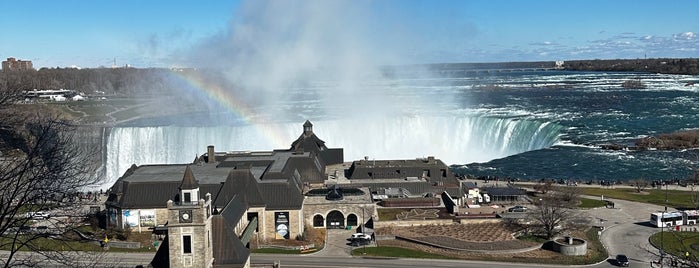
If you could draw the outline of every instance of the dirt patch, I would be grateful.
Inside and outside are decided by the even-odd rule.
[[[452,250],[428,246],[405,241],[395,240],[382,240],[377,242],[379,246],[389,246],[413,249],[425,252],[447,256],[455,258],[464,259],[476,260],[480,259],[485,260],[493,260],[493,256],[506,260],[510,257],[515,263],[519,259],[550,259],[562,256],[557,253],[540,249],[518,253],[508,253],[498,254],[497,252],[489,253],[470,252],[458,250]]]
[[[413,238],[431,236],[436,236],[449,237],[458,240],[470,242],[491,242],[498,241],[515,240],[515,237],[511,234],[515,231],[508,229],[503,223],[475,223],[473,224],[432,225],[421,226],[401,227],[385,227],[376,229],[377,234],[382,235],[394,235]]]
[[[473,224],[435,225],[403,227],[383,227],[376,230],[377,234],[384,235],[390,235],[408,238],[442,247],[464,250],[513,250],[527,248],[535,245],[538,243],[517,240],[512,234],[514,230],[510,230],[506,225],[497,223],[475,223]]]
[[[403,211],[397,214],[396,216],[397,220],[419,220],[434,219],[439,218],[439,214],[438,216],[439,210],[437,209],[412,209],[409,211]]]

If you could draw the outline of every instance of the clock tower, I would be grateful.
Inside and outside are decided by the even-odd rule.
[[[170,200],[167,202],[168,214],[168,231],[169,255],[170,267],[211,267],[213,264],[213,255],[211,237],[211,194],[207,193],[204,198],[200,198],[199,193],[199,185],[190,166],[187,166],[177,195],[174,201]]]

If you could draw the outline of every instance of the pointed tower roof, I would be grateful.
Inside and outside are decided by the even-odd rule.
[[[187,189],[187,190],[199,188],[199,185],[194,176],[190,166],[188,165],[187,164],[186,168],[182,181],[182,182],[179,188],[180,190]]]
[[[290,150],[295,151],[318,152],[327,149],[325,142],[318,138],[313,132],[312,128],[313,124],[307,119],[303,126],[303,131],[299,138],[292,143]]]

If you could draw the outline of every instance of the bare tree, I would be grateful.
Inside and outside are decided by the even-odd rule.
[[[637,193],[641,193],[644,189],[648,187],[649,185],[648,181],[643,179],[635,179],[629,181],[632,187],[633,186],[635,188]]]
[[[83,205],[80,201],[80,192],[99,182],[93,174],[90,162],[85,160],[89,158],[86,148],[79,148],[73,141],[73,126],[56,116],[41,114],[24,114],[14,105],[15,97],[2,96],[0,102],[0,248],[9,251],[0,261],[2,267],[24,266],[35,266],[45,261],[73,267],[80,266],[71,255],[63,253],[71,250],[70,244],[66,242],[74,239],[71,232],[80,222],[82,215],[69,212],[83,211]],[[49,219],[35,219],[31,213],[39,211],[50,211],[57,214]],[[32,258],[15,258],[18,252],[33,251]],[[40,230],[28,231],[27,228],[38,223],[45,227]],[[49,239],[60,248],[46,248],[45,239]],[[1,91],[0,95],[13,93],[9,91]]]
[[[553,188],[553,182],[550,180],[544,180],[546,181],[542,181],[533,186],[534,189],[539,192],[543,194],[545,194]]]
[[[550,197],[548,198],[553,198],[557,199],[560,203],[560,205],[569,208],[573,208],[577,206],[580,199],[581,189],[576,186],[562,186],[554,188],[555,191],[550,193]]]
[[[544,196],[535,202],[537,207],[530,214],[531,219],[539,225],[543,234],[546,239],[551,239],[563,231],[565,221],[567,221],[572,215],[571,211],[568,207],[566,203],[561,201],[560,195],[555,195],[550,195]]]

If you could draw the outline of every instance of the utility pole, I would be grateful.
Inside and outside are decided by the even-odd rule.
[[[664,239],[663,237],[665,226],[666,225],[664,221],[664,214],[667,213],[668,193],[667,189],[668,189],[667,183],[663,182],[665,185],[665,207],[663,212],[662,212],[660,221],[661,225],[661,236],[660,257],[660,262],[662,266],[662,264],[665,253],[663,243],[664,245]]]

